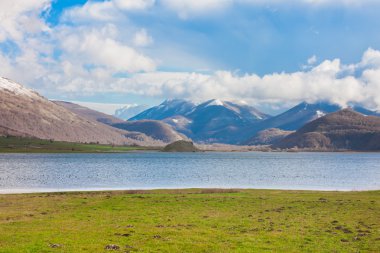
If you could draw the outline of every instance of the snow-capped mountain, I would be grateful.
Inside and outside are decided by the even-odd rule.
[[[149,109],[132,118],[131,120],[152,119],[161,120],[173,126],[178,131],[192,139],[199,142],[211,142],[234,143],[241,138],[240,130],[265,119],[271,117],[259,111],[253,107],[243,103],[224,101],[217,99],[213,99],[197,105],[191,102],[184,100],[174,99],[176,100],[167,100],[158,106]]]
[[[327,102],[319,102],[311,104],[310,103],[303,102],[290,109],[285,112],[273,117],[260,122],[257,124],[252,126],[244,132],[251,134],[251,138],[261,131],[268,129],[276,128],[287,131],[295,131],[299,129],[308,123],[312,121],[343,109],[341,106]],[[355,105],[356,106],[351,106],[352,110],[368,116],[380,116],[380,114],[374,111],[369,110],[361,106]]]
[[[303,102],[283,113],[266,120],[262,122],[257,126],[260,130],[272,128],[278,128],[284,130],[293,131],[298,129],[307,123],[311,121],[326,115],[327,114],[338,111],[338,110],[343,109],[338,105],[324,102],[320,102],[312,104]]]
[[[128,120],[141,120],[145,119],[154,120],[162,120],[171,117],[179,115],[183,116],[190,112],[195,106],[195,104],[189,101],[180,99],[169,99],[171,100],[166,100],[162,103],[159,105],[146,110],[131,118]]]
[[[244,104],[240,104],[228,101],[222,101],[217,99],[213,99],[205,102],[195,107],[191,112],[186,115],[187,118],[191,119],[192,123],[189,127],[193,135],[192,139],[207,142],[213,142],[234,143],[241,139],[241,130],[251,125],[270,117],[270,116],[263,113],[251,106]]]

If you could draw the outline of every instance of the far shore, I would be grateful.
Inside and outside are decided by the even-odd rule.
[[[0,137],[0,153],[94,153],[92,154],[98,153],[102,154],[107,153],[120,153],[143,152],[160,152],[165,147],[161,146],[119,146],[107,144],[87,143],[75,143],[59,141],[44,140],[33,138],[7,137]],[[199,152],[270,152],[275,153],[279,152],[292,153],[310,152],[353,153],[377,153],[380,151],[337,150],[315,149],[303,149],[299,148],[285,149],[272,149],[269,145],[263,146],[231,145],[218,143],[210,144],[194,143],[199,150]]]

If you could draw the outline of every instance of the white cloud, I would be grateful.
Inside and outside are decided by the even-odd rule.
[[[114,92],[164,98],[187,98],[197,100],[216,98],[247,101],[257,103],[287,103],[291,102],[327,100],[344,105],[351,102],[361,103],[380,110],[380,51],[371,48],[364,52],[360,62],[346,65],[338,59],[323,61],[317,65],[317,58],[313,56],[308,61],[309,66],[306,70],[290,73],[274,73],[261,76],[254,74],[238,75],[229,71],[217,71],[211,74],[183,72],[156,72],[157,62],[136,47],[147,46],[154,41],[142,27],[135,27],[122,11],[148,8],[154,5],[154,1],[125,1],[123,6],[115,1],[97,2],[88,2],[85,6],[72,8],[64,16],[67,23],[58,25],[52,29],[40,18],[40,14],[48,8],[50,2],[42,0],[30,1],[22,1],[16,8],[7,1],[0,1],[0,16],[3,21],[0,26],[0,41],[11,40],[16,44],[19,52],[11,56],[0,51],[0,75],[9,77],[26,84],[52,93],[79,94],[83,95],[97,93]],[[168,7],[185,17],[199,13],[208,13],[212,10],[222,10],[232,4],[232,0],[179,1],[160,0]],[[190,59],[191,55],[179,57],[181,61]],[[167,52],[169,58],[173,50],[172,46]],[[53,56],[56,50],[60,53],[58,58]],[[313,2],[298,0],[297,2],[311,3]],[[115,77],[122,74],[128,77]],[[71,21],[77,26],[70,25]],[[3,11],[8,7],[10,11]],[[328,4],[323,1],[319,4]],[[349,2],[343,0],[339,3]]]
[[[31,0],[29,1],[23,0],[16,3],[11,1],[0,1],[0,43],[12,41],[12,51],[15,51],[9,55],[8,52],[0,50],[0,75],[11,77],[17,77],[17,80],[24,83],[37,79],[46,74],[46,70],[43,65],[51,61],[49,55],[51,52],[51,46],[40,39],[41,34],[48,36],[51,32],[50,27],[46,24],[41,16],[42,12],[48,12],[50,7],[50,0]]]
[[[359,76],[348,75],[340,76],[345,72],[347,65],[342,65],[339,59],[331,60],[327,60],[309,70],[291,73],[273,73],[261,77],[254,74],[237,75],[228,71],[218,71],[211,75],[197,73],[177,72],[160,72],[138,73],[129,78],[122,78],[112,79],[112,85],[108,86],[108,91],[136,94],[155,97],[170,98],[187,98],[199,101],[214,98],[237,100],[244,100],[254,103],[284,103],[305,101],[314,102],[321,100],[325,100],[345,106],[349,103],[359,103],[380,110],[380,67],[369,67]],[[367,55],[374,49],[370,49],[363,54]],[[373,52],[372,55],[376,58],[378,54]],[[371,59],[363,57],[367,60],[375,60]]]
[[[88,1],[82,6],[77,6],[67,10],[63,13],[62,20],[66,21],[77,22],[93,20],[100,21],[107,21],[116,20],[122,16],[120,12],[115,6],[113,2],[109,1],[96,2],[92,1]]]
[[[149,35],[145,29],[142,29],[135,33],[133,40],[134,45],[140,47],[144,47],[152,44],[153,42],[153,38]]]
[[[239,5],[268,6],[302,6],[300,7],[309,6],[313,7],[336,6],[340,6],[346,8],[355,8],[372,4],[379,4],[379,0],[309,0],[287,0],[289,1],[281,0],[161,0],[161,2],[165,7],[174,11],[178,14],[180,18],[185,19],[189,18],[190,16],[201,15],[210,15],[216,11],[219,11],[231,6],[235,5]]]
[[[132,11],[141,11],[149,8],[154,6],[156,0],[107,0],[103,1],[88,1],[82,6],[77,6],[65,11],[62,20],[67,21],[74,21],[78,22],[89,21],[116,21],[125,18],[125,12]]]
[[[317,58],[316,55],[314,55],[307,60],[308,65],[313,65],[317,62]]]
[[[140,53],[131,47],[120,42],[115,39],[117,32],[113,26],[107,26],[100,30],[87,30],[87,28],[75,29],[76,33],[72,33],[72,28],[70,28],[61,35],[61,41],[62,47],[67,54],[66,57],[77,61],[81,65],[86,65],[92,67],[103,67],[118,72],[127,72],[150,71],[155,70],[156,65],[154,61]]]
[[[0,42],[1,42],[7,39],[11,39],[17,41],[22,40],[25,34],[31,34],[36,33],[42,31],[48,31],[48,26],[44,22],[38,15],[43,11],[47,11],[50,6],[50,0],[23,0],[16,3],[13,1],[0,1]]]
[[[151,7],[154,6],[155,2],[155,0],[113,0],[113,2],[115,5],[117,7],[123,10],[143,10]]]
[[[174,0],[161,0],[162,4],[166,7],[177,12],[180,17],[184,19],[188,18],[189,15],[200,14],[204,14],[211,15],[210,11],[220,10],[224,9],[234,2],[231,0],[203,0],[199,1],[193,0],[180,0],[182,1]]]

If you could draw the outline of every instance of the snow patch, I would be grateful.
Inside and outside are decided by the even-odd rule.
[[[178,123],[180,121],[176,119],[172,119],[172,120],[174,123]]]
[[[211,106],[224,106],[224,104],[221,100],[217,99],[215,99],[211,101],[206,105],[206,107]]]
[[[322,117],[326,115],[327,114],[319,110],[318,111],[317,109],[316,114],[318,118]]]
[[[25,87],[6,78],[0,77],[0,90],[6,90],[15,94],[16,95],[20,95],[29,97],[34,98],[38,96],[36,93],[29,89],[25,88]]]

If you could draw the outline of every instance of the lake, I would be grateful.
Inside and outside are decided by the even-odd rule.
[[[259,152],[229,153],[208,152],[204,153],[176,153],[142,152],[140,153],[106,154],[0,154],[0,193],[21,192],[39,192],[85,190],[155,189],[162,188],[244,188],[267,189],[322,190],[371,190],[380,189],[380,153],[263,153]]]

